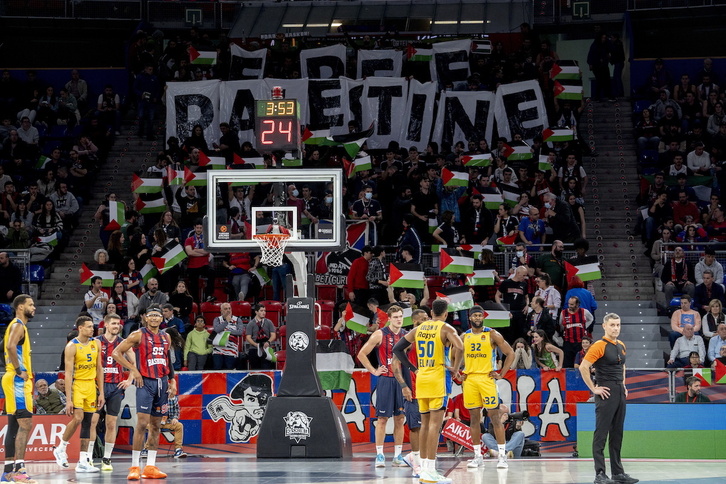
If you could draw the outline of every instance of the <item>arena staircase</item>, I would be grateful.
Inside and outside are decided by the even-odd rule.
[[[55,371],[60,361],[60,354],[66,342],[66,336],[73,328],[74,321],[82,309],[84,296],[89,287],[80,285],[79,271],[83,262],[91,262],[96,250],[103,247],[99,235],[99,227],[93,216],[107,193],[113,192],[128,204],[132,202],[130,187],[132,171],[139,170],[154,163],[158,152],[164,148],[162,125],[157,129],[157,141],[147,141],[136,136],[137,121],[124,121],[121,131],[95,181],[92,198],[83,204],[79,225],[73,233],[66,248],[47,271],[36,306],[36,316],[30,326],[33,348],[34,371]]]
[[[638,208],[635,200],[639,190],[636,155],[633,138],[633,126],[630,103],[625,100],[612,103],[588,102],[581,118],[580,132],[597,151],[599,156],[585,158],[584,164],[591,181],[586,210],[587,234],[591,243],[590,254],[597,254],[601,263],[603,278],[594,282],[595,296],[599,306],[596,316],[600,322],[606,312],[615,312],[622,317],[621,337],[628,349],[628,366],[632,368],[662,368],[664,364],[663,356],[670,348],[662,333],[670,326],[668,318],[658,316],[649,260],[643,253],[642,243],[633,235],[638,215]],[[597,323],[595,337],[603,336],[602,327]]]

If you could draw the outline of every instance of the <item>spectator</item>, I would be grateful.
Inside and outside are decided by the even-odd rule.
[[[723,210],[720,206],[712,210],[712,215],[706,227],[709,237],[713,240],[721,242],[726,242],[726,218]]]
[[[529,216],[521,219],[518,229],[519,233],[519,237],[521,241],[528,245],[534,245],[545,244],[547,236],[545,232],[545,222],[539,218],[539,209],[533,206],[529,207]],[[535,251],[541,250],[541,247],[537,247]]]
[[[32,229],[32,225],[24,226],[21,221],[16,219],[17,220],[12,221],[8,233],[6,241],[6,248],[10,250],[22,250],[30,248],[30,230]]]
[[[240,152],[240,145],[238,135],[231,130],[229,123],[224,122],[219,124],[219,128],[221,133],[219,144],[213,142],[213,148],[217,151],[219,155],[225,158],[227,166],[233,164],[233,155]]]
[[[561,295],[557,289],[551,285],[551,279],[548,273],[543,273],[535,279],[538,288],[534,294],[536,297],[540,297],[544,302],[544,306],[547,310],[554,321],[558,317],[562,302]],[[551,334],[547,336],[551,338]]]
[[[565,202],[559,199],[554,193],[548,192],[543,195],[545,208],[544,217],[548,225],[552,230],[552,238],[566,242],[571,242],[581,236],[580,231],[569,205]],[[557,285],[555,277],[553,278],[553,283]]]
[[[195,148],[201,151],[206,154],[210,152],[204,135],[203,129],[201,125],[198,124],[193,127],[190,135],[184,141],[183,145],[186,150],[190,153]]]
[[[539,330],[543,330],[546,336],[549,341],[554,341],[556,330],[556,325],[555,320],[544,306],[545,302],[543,298],[539,296],[534,296],[532,299],[530,304],[531,310],[528,314],[529,332],[528,330],[527,336],[531,339],[535,331]],[[557,337],[561,339],[561,335]]]
[[[67,91],[76,98],[81,115],[84,115],[88,104],[88,89],[87,82],[80,78],[78,70],[74,69],[71,72],[71,78],[64,86]]]
[[[96,115],[103,126],[117,136],[121,134],[119,131],[121,123],[121,105],[119,95],[115,93],[112,85],[108,84],[104,88],[103,93],[99,95],[97,102],[97,110]]]
[[[536,274],[539,276],[545,273],[549,275],[553,285],[562,293],[566,290],[566,273],[564,265],[564,261],[562,257],[564,249],[564,243],[560,240],[554,240],[552,244],[550,252],[539,256],[536,262]]]
[[[515,271],[511,278],[504,280],[500,285],[495,295],[495,299],[498,304],[507,304],[511,315],[511,321],[509,331],[507,336],[513,340],[518,337],[526,335],[528,328],[526,322],[526,314],[528,309],[529,301],[525,279],[527,275],[527,268],[523,266],[519,266]]]
[[[403,216],[403,230],[397,242],[398,251],[395,258],[396,262],[408,262],[420,264],[423,251],[422,240],[415,226],[415,215],[408,213]],[[407,256],[403,254],[407,251]]]
[[[368,272],[366,277],[369,284],[368,288],[369,292],[368,297],[376,299],[379,303],[384,303],[388,298],[387,292],[388,282],[388,266],[385,261],[386,253],[382,246],[375,246],[372,250],[372,257],[369,262]]]
[[[674,401],[676,403],[710,403],[710,398],[701,394],[701,382],[696,376],[690,376],[686,380],[687,391],[677,394]]]
[[[700,364],[705,363],[706,353],[705,346],[702,337],[694,334],[694,325],[687,324],[682,327],[682,335],[676,340],[674,345],[671,350],[669,359],[667,363],[667,368],[682,368],[689,364],[689,356],[692,351],[697,351],[699,355]]]
[[[683,333],[683,328],[687,326],[691,326],[695,332],[700,332],[702,324],[701,316],[698,312],[691,309],[691,303],[692,299],[690,296],[683,294],[680,299],[680,309],[676,310],[671,317],[671,331],[669,335],[669,339],[672,349],[675,342]]]
[[[146,291],[139,299],[139,314],[144,314],[149,306],[154,305],[160,306],[167,303],[169,298],[167,294],[159,290],[159,284],[157,278],[150,278],[146,285]]]
[[[11,261],[7,252],[0,252],[0,303],[10,304],[17,295],[21,294],[22,276],[20,269]]]
[[[230,303],[222,303],[220,307],[220,316],[215,317],[213,321],[213,329],[216,334],[214,339],[213,354],[214,369],[219,370],[223,369],[232,370],[237,368],[240,354],[240,347],[243,342],[242,337],[245,332],[245,327],[241,319],[233,315]]]
[[[646,150],[658,150],[660,142],[658,127],[655,120],[651,115],[651,110],[647,108],[641,112],[641,117],[636,126],[637,145],[639,152]]]
[[[717,327],[716,334],[709,340],[708,356],[708,360],[713,363],[720,356],[724,356],[720,353],[723,353],[723,348],[726,347],[726,322],[721,317]]]
[[[346,295],[348,300],[361,305],[369,299],[368,288],[368,282],[366,278],[368,273],[370,261],[373,256],[373,248],[367,244],[361,251],[361,256],[353,261],[348,274],[346,288]]]
[[[184,458],[188,456],[183,450],[184,425],[179,421],[180,411],[178,398],[176,395],[168,398],[168,413],[161,417],[161,424],[160,429],[170,431],[174,434],[174,446],[175,450],[172,456],[174,458]],[[147,450],[148,441],[144,446],[144,450]]]
[[[558,169],[558,173],[559,183],[561,187],[566,187],[566,181],[573,177],[576,180],[579,191],[584,194],[586,188],[588,183],[588,178],[581,162],[579,162],[575,153],[568,153],[566,159],[566,164]]]
[[[36,409],[36,413],[41,414],[56,414],[65,413],[66,402],[65,395],[63,395],[57,390],[49,387],[47,380],[43,379],[38,379],[36,382],[35,387],[37,394],[34,403]]]
[[[185,325],[188,324],[190,314],[192,313],[194,301],[191,295],[187,289],[186,283],[182,280],[179,280],[173,292],[169,293],[169,298],[168,302],[172,305],[174,310],[178,316],[184,323]]]
[[[240,301],[244,301],[250,292],[250,288],[254,281],[255,276],[250,272],[257,270],[260,264],[260,256],[256,255],[253,259],[249,252],[238,252],[229,254],[228,258],[221,263],[229,270],[229,280],[233,290],[233,297]]]
[[[715,299],[724,303],[724,288],[719,284],[715,283],[713,273],[711,270],[707,269],[702,274],[702,278],[703,282],[695,287],[694,301],[694,305],[699,312],[704,316],[709,310],[711,301]]]
[[[673,211],[672,207],[668,202],[668,192],[662,191],[657,194],[655,199],[650,206],[648,210],[648,216],[645,220],[645,229],[644,233],[645,241],[651,241],[655,239],[657,235],[657,229],[666,219],[673,217]]]
[[[499,205],[495,223],[493,229],[495,237],[499,238],[512,236],[518,233],[520,221],[515,215],[511,215],[509,207],[503,203]]]
[[[274,353],[274,349],[270,346],[277,340],[277,333],[272,321],[266,318],[266,309],[264,305],[260,304],[256,304],[253,309],[255,316],[247,323],[246,330],[246,340],[249,346],[248,354],[248,358],[250,370],[265,369],[274,369],[275,366],[270,357],[270,353]]]
[[[362,192],[360,198],[354,202],[351,208],[351,218],[354,220],[364,220],[376,224],[382,220],[383,214],[381,206],[379,202],[373,198],[373,190],[372,186],[366,186]]]
[[[57,116],[57,124],[62,125],[66,125],[70,128],[74,127],[80,119],[80,114],[78,111],[78,103],[75,97],[66,90],[68,89],[62,88],[59,92]]]
[[[210,333],[205,329],[206,324],[203,316],[197,316],[195,319],[194,329],[188,332],[184,348],[183,359],[183,366],[190,371],[203,371],[208,357],[212,352],[212,345],[210,342]]]
[[[499,407],[499,416],[504,427],[505,439],[505,450],[507,454],[516,458],[520,458],[521,456],[525,441],[525,437],[524,433],[521,429],[523,422],[522,420],[510,420],[507,406],[502,403]],[[494,428],[491,421],[487,433],[482,434],[482,442],[488,447],[490,456],[496,458],[498,457],[498,452],[494,449],[498,448],[497,440],[494,434]]]
[[[136,263],[134,259],[130,257],[125,257],[123,267],[118,277],[119,277],[128,291],[132,292],[137,298],[142,294],[142,288],[143,280],[140,272],[136,270]]]
[[[661,276],[661,280],[663,283],[666,303],[670,303],[676,291],[689,295],[689,301],[694,297],[695,291],[695,279],[693,267],[685,258],[685,254],[682,247],[676,247],[673,256],[665,264]]]
[[[431,188],[431,182],[427,177],[422,177],[419,182],[419,191],[413,195],[411,205],[411,213],[415,217],[412,220],[418,234],[427,234],[428,230],[429,218],[437,218],[439,211],[439,200],[435,193]],[[406,221],[405,215],[403,220]],[[416,151],[416,157],[418,156]],[[409,177],[411,172],[409,171]]]
[[[563,350],[564,354],[563,367],[568,368],[574,367],[574,361],[577,354],[582,348],[581,343],[586,334],[591,332],[594,325],[594,318],[588,310],[581,308],[579,298],[573,296],[568,299],[568,307],[561,311],[559,323],[563,336]]]
[[[538,367],[546,371],[553,369],[558,371],[562,369],[563,354],[562,350],[553,345],[549,340],[543,330],[539,329],[533,332],[532,337],[532,352]]]
[[[212,254],[205,249],[206,246],[204,238],[204,225],[199,219],[194,225],[194,230],[186,240],[184,244],[184,249],[188,257],[187,266],[187,274],[189,278],[189,288],[193,298],[199,298],[199,283],[201,277],[206,279],[204,300],[211,302],[214,298],[215,275]]]
[[[77,225],[80,207],[76,198],[73,194],[69,192],[67,183],[62,181],[57,184],[57,191],[50,195],[50,199],[54,204],[56,211],[60,216],[65,226],[71,229]]]
[[[453,248],[463,242],[454,223],[454,212],[447,210],[443,212],[441,219],[441,223],[434,231],[432,235],[435,240],[440,244]]]
[[[606,33],[600,32],[591,45],[587,57],[587,61],[590,71],[594,74],[596,82],[596,90],[592,98],[599,98],[600,101],[608,100],[612,102],[616,101],[612,94],[609,66],[610,56],[610,50],[608,38]]]
[[[574,369],[578,369],[582,361],[587,353],[589,348],[593,343],[592,338],[588,336],[584,336],[581,343],[582,350],[578,352],[575,358]]]
[[[595,317],[595,312],[598,307],[598,305],[590,291],[586,289],[583,281],[577,276],[573,276],[568,283],[568,290],[565,296],[564,300],[569,301],[570,297],[577,297],[580,303],[580,307],[588,311]],[[590,327],[587,332],[593,332]]]
[[[89,263],[88,266],[91,270],[114,271],[114,267],[111,263],[110,265],[108,253],[105,249],[97,249],[94,253],[94,261]]]
[[[687,156],[687,167],[696,175],[711,176],[712,163],[710,153],[706,152],[703,142],[697,142],[694,147],[693,151],[689,152]]]
[[[177,332],[181,335],[185,332],[185,326],[183,321],[175,314],[173,304],[167,303],[162,306],[162,312],[163,320],[161,324],[161,329],[170,328],[176,328]],[[181,351],[179,351],[179,355],[181,361]]]
[[[134,324],[139,318],[139,300],[133,292],[127,290],[122,280],[116,280],[113,285],[109,299],[109,306],[112,302],[116,307],[116,313],[121,317],[121,323],[124,328],[123,334],[126,336],[130,333]]]
[[[111,192],[105,195],[105,200],[100,203],[93,217],[99,224],[99,236],[102,242],[104,248],[108,247],[108,241],[113,230],[107,230],[106,228],[110,220],[109,210],[110,202],[120,202],[116,194]],[[140,268],[143,265],[139,265]]]
[[[98,328],[105,315],[106,305],[109,300],[108,294],[102,289],[103,281],[100,276],[93,276],[91,279],[91,287],[84,297],[86,312],[90,315],[93,320],[94,326]]]
[[[513,347],[515,355],[511,368],[514,369],[531,369],[532,367],[533,357],[531,349],[524,338],[518,338],[514,343]]]

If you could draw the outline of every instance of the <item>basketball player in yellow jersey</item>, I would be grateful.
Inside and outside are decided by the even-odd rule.
[[[491,419],[498,445],[498,461],[497,468],[508,468],[505,449],[505,433],[500,416],[499,407],[500,402],[496,383],[510,368],[514,359],[514,351],[497,330],[483,326],[483,308],[477,305],[470,309],[470,329],[462,334],[464,371],[461,375],[464,405],[470,412],[470,428],[472,440],[474,444],[474,458],[468,462],[467,467],[475,468],[484,466],[481,450],[481,428],[482,408],[487,409],[487,414]],[[496,351],[498,347],[506,357],[500,372],[496,372]]]
[[[416,373],[416,391],[422,420],[420,434],[421,469],[418,482],[426,484],[450,484],[452,481],[438,473],[435,466],[436,454],[446,406],[446,387],[445,348],[449,343],[455,348],[453,368],[459,368],[463,346],[462,341],[454,328],[445,322],[448,315],[448,302],[442,299],[436,299],[432,305],[433,320],[422,322],[415,330],[408,333],[394,346],[394,353],[401,363]],[[417,354],[418,368],[411,363],[406,355],[405,350],[413,342]]]
[[[100,341],[93,339],[94,327],[92,318],[85,316],[79,316],[76,321],[75,325],[79,335],[66,345],[64,356],[67,404],[66,413],[72,419],[66,427],[60,445],[52,451],[57,463],[64,468],[68,467],[67,456],[65,451],[70,439],[80,424],[81,450],[79,456],[79,461],[75,469],[76,473],[97,473],[101,470],[91,464],[94,441],[91,441],[91,427],[94,413],[104,405],[104,395],[103,386],[104,376],[100,352]]]
[[[0,482],[22,482],[28,484],[32,484],[36,482],[29,477],[25,468],[24,457],[31,427],[31,422],[33,411],[33,390],[30,339],[27,328],[28,321],[35,315],[35,306],[31,297],[22,293],[14,299],[12,305],[15,312],[15,318],[8,324],[4,337],[4,353],[6,365],[6,372],[2,378],[2,387],[5,398],[6,412],[8,416],[7,432],[5,438],[5,465]]]

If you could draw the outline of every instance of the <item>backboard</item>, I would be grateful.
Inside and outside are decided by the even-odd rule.
[[[345,223],[342,205],[343,172],[339,169],[293,169],[289,168],[273,169],[213,170],[207,171],[207,205],[210,209],[205,221],[207,249],[214,252],[259,252],[259,248],[251,235],[277,230],[277,225],[292,235],[285,252],[328,251],[344,250],[345,244]]]

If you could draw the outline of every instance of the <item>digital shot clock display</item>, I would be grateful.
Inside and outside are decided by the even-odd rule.
[[[287,151],[299,150],[300,136],[299,110],[297,101],[293,99],[276,99],[272,100],[256,100],[255,131],[258,151],[274,151],[278,150]]]

